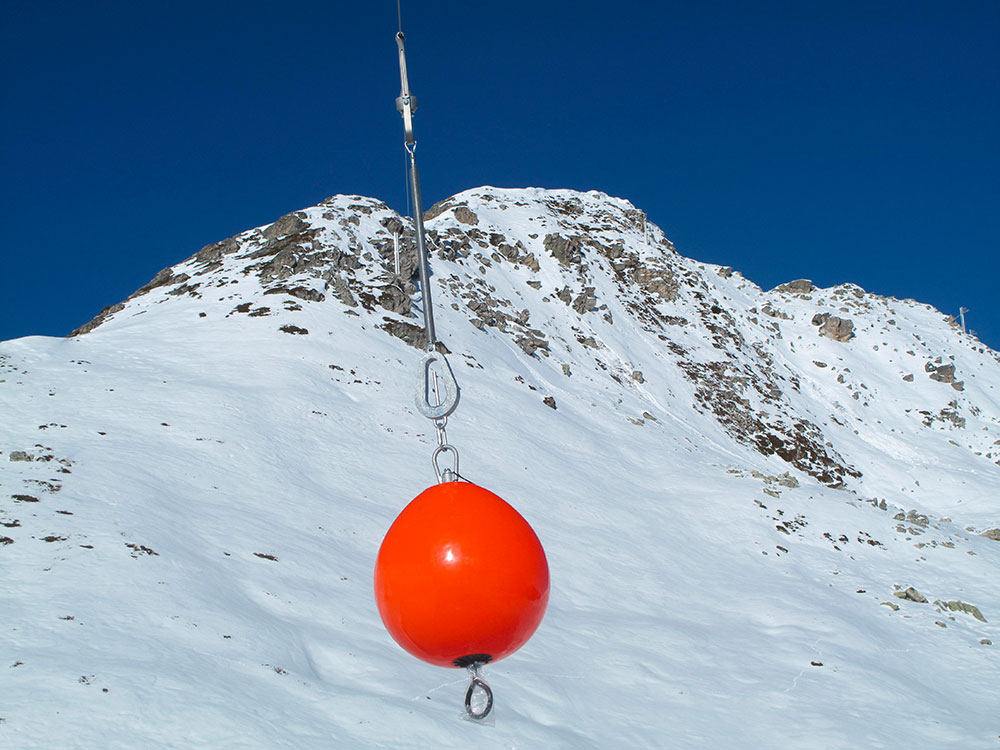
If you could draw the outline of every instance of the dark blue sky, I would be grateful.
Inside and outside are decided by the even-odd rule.
[[[471,2],[402,0],[411,83],[421,103],[416,123],[425,205],[476,185],[596,189],[630,199],[664,229],[683,255],[732,266],[765,288],[803,276],[822,286],[851,281],[879,294],[915,298],[953,314],[966,305],[969,324],[987,344],[1000,348],[1000,314],[995,310],[1000,212],[1000,4],[994,0],[799,2]],[[393,102],[399,91],[395,2],[81,3],[7,0],[0,51],[0,184],[4,217],[0,262],[0,340],[32,334],[63,335],[201,247],[338,193],[369,194],[405,211],[402,130]]]

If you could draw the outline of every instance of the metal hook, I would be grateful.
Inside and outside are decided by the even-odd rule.
[[[455,410],[458,404],[460,395],[459,387],[445,355],[431,350],[421,359],[421,380],[415,401],[417,410],[425,417],[436,420],[449,415]],[[443,387],[443,394],[437,394],[435,399],[438,403],[430,403],[431,394],[435,393],[434,382],[434,376],[438,376]],[[432,373],[431,366],[440,361],[441,365],[438,373]]]

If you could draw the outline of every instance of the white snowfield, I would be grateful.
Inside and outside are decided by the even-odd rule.
[[[240,748],[1000,748],[1000,541],[989,536],[1000,522],[1000,357],[926,304],[871,295],[852,285],[818,290],[805,283],[765,292],[735,271],[683,258],[631,203],[599,193],[481,188],[458,195],[429,212],[436,325],[463,392],[447,434],[461,454],[460,474],[506,498],[532,523],[548,554],[552,584],[548,615],[524,649],[484,670],[496,696],[495,727],[459,720],[467,674],[423,664],[400,649],[383,630],[373,601],[372,570],[382,536],[404,505],[432,482],[433,428],[413,407],[421,350],[392,335],[420,335],[422,295],[411,287],[412,225],[375,199],[341,195],[210,248],[171,269],[88,332],[66,339],[30,337],[0,343],[0,749]],[[394,277],[391,229],[403,223],[404,279]]]

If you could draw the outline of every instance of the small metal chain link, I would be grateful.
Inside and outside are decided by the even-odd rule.
[[[459,477],[459,455],[457,449],[449,444],[446,432],[447,416],[432,420],[436,429],[437,447],[432,455],[432,463],[438,483],[457,481]],[[453,457],[453,469],[446,468],[442,470],[439,466],[438,462],[441,455],[449,451]],[[435,372],[433,389],[435,396],[438,400],[437,377]]]

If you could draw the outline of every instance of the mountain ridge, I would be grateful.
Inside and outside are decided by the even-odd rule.
[[[370,576],[380,538],[401,508],[433,480],[434,429],[412,404],[424,341],[411,224],[377,199],[341,195],[203,248],[67,339],[29,337],[0,344],[0,582],[8,639],[0,639],[0,730],[18,747],[400,747],[448,746],[467,741],[490,747],[728,747],[989,746],[996,741],[1000,544],[997,355],[925,305],[868,294],[852,284],[820,290],[802,279],[766,292],[730,268],[685,259],[633,204],[595,192],[479,188],[458,194],[427,211],[437,329],[463,391],[447,433],[461,454],[461,474],[505,497],[532,523],[548,554],[553,587],[547,617],[524,649],[485,670],[497,697],[497,726],[489,730],[456,720],[466,684],[461,675],[417,662],[398,649],[378,623]],[[400,230],[400,274],[395,273],[393,229]]]
[[[936,326],[938,337],[983,357],[973,365],[955,366],[953,353],[931,348],[914,333],[912,346],[893,361],[901,383],[911,383],[919,374],[952,389],[939,388],[931,409],[911,407],[923,422],[957,425],[970,418],[961,395],[988,357],[996,364],[1000,357],[955,326],[953,319],[915,301],[875,296],[850,283],[823,290],[802,279],[766,292],[730,269],[684,259],[656,226],[629,202],[597,191],[483,188],[466,191],[437,203],[426,212],[427,232],[435,260],[467,267],[471,279],[439,287],[450,304],[465,308],[474,327],[507,335],[527,356],[549,358],[549,343],[540,329],[519,319],[512,298],[535,292],[543,301],[558,300],[587,320],[603,315],[605,332],[599,322],[573,334],[583,348],[603,348],[601,334],[613,340],[614,315],[608,309],[609,288],[600,301],[594,296],[593,273],[605,272],[602,281],[613,284],[620,314],[632,315],[646,332],[657,337],[694,388],[694,408],[714,413],[733,437],[837,487],[857,473],[816,423],[781,401],[785,391],[799,391],[800,371],[766,350],[795,322],[780,305],[795,305],[809,320],[816,338],[848,346],[822,346],[823,356],[845,360],[839,354],[898,326],[896,318],[910,310],[920,313],[918,326]],[[262,317],[273,313],[262,297],[282,298],[285,312],[332,297],[352,309],[387,312],[379,326],[421,347],[422,328],[416,314],[416,258],[412,227],[382,202],[358,196],[335,196],[312,208],[288,214],[274,222],[206,247],[187,260],[163,271],[123,303],[109,308],[70,336],[91,331],[132,301],[162,287],[172,296],[195,296],[228,255],[252,261],[237,272],[258,278],[264,288],[253,293],[262,303],[228,313]],[[498,300],[484,280],[495,265],[518,274],[521,285]],[[874,397],[867,386],[832,364],[845,396],[865,405]],[[501,231],[505,211],[530,208],[535,212],[512,237]],[[391,231],[401,231],[401,275],[391,272]],[[698,355],[684,346],[685,335],[692,327],[703,329]],[[980,440],[973,449],[1000,465],[1000,450]],[[621,385],[638,369],[609,374]],[[995,398],[989,408],[991,426],[1000,423]],[[822,405],[836,419],[837,406]],[[764,408],[777,406],[776,414],[765,415]],[[819,358],[816,367],[830,366]]]

